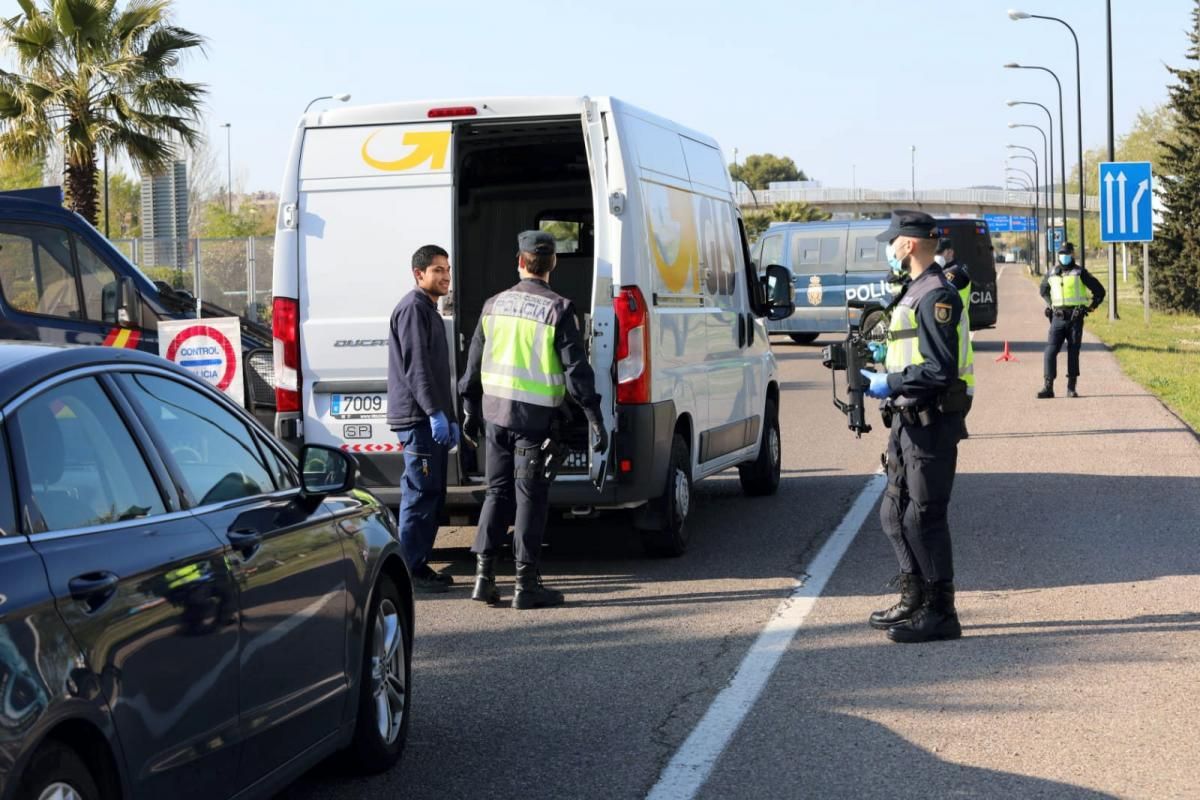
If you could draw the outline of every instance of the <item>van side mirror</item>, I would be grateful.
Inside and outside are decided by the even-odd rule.
[[[771,264],[766,267],[765,275],[761,279],[768,305],[767,319],[773,321],[785,319],[791,316],[795,310],[795,289],[791,271],[782,265],[776,264]]]
[[[132,277],[124,276],[119,279],[117,285],[116,312],[116,322],[122,327],[142,328],[141,299]]]
[[[321,445],[305,444],[300,453],[301,479],[302,492],[307,495],[324,495],[349,491],[356,486],[357,464],[349,454],[331,447]]]

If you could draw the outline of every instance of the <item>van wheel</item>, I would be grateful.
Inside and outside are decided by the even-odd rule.
[[[882,310],[876,309],[866,314],[861,321],[860,329],[862,334],[868,341],[877,342],[882,342],[886,340],[889,321],[888,314]]]
[[[411,642],[410,629],[397,588],[390,578],[383,576],[379,581],[367,621],[363,663],[360,680],[358,710],[355,735],[347,753],[358,771],[371,774],[391,768],[402,755],[410,722]]]
[[[672,441],[670,461],[663,496],[650,502],[658,505],[658,516],[661,522],[658,529],[643,531],[644,546],[648,554],[661,557],[679,557],[686,551],[689,534],[686,524],[692,500],[692,484],[690,472],[690,458],[687,444],[681,434],[675,434]]]
[[[790,333],[789,337],[794,342],[798,344],[811,344],[818,338],[819,334],[817,333]]]
[[[775,494],[779,486],[781,470],[781,437],[776,402],[769,398],[765,402],[763,435],[758,456],[755,461],[739,465],[739,476],[744,493],[748,496],[766,496]]]
[[[54,741],[49,741],[39,749],[30,762],[16,795],[17,800],[100,800],[101,796],[94,779],[83,761],[72,749]]]

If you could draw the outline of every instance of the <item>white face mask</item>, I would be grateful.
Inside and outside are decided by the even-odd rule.
[[[935,255],[935,262],[940,266],[944,267],[946,264],[946,260],[944,256],[939,254],[940,255]]]

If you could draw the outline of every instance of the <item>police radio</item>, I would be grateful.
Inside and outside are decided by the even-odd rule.
[[[869,316],[869,311],[884,310],[879,304],[850,299],[847,304],[848,308],[860,309],[859,321],[850,323],[847,337],[844,342],[830,344],[824,347],[822,353],[822,364],[831,371],[834,406],[847,416],[849,429],[855,432],[857,437],[872,430],[871,425],[866,421],[865,392],[870,382],[861,373],[862,369],[871,367],[872,359],[868,345],[871,340],[861,331],[861,321]],[[841,399],[836,378],[837,371],[846,371],[845,401]]]

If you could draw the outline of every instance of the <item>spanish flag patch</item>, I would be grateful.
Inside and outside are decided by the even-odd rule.
[[[952,317],[952,306],[949,304],[939,303],[935,303],[934,312],[935,320],[940,324],[946,324],[950,322]]]
[[[140,332],[136,330],[119,328],[113,328],[106,336],[102,343],[105,346],[132,349],[136,349],[140,341]]]

